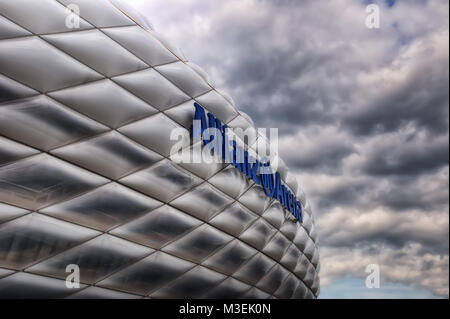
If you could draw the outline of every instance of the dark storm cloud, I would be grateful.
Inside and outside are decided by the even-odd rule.
[[[436,136],[429,134],[417,134],[416,130],[413,134],[407,134],[406,136],[392,137],[393,141],[381,141],[377,143],[365,153],[366,160],[363,166],[363,171],[368,174],[377,176],[398,175],[403,175],[414,176],[428,171],[432,171],[449,164],[449,140],[447,134]]]
[[[381,9],[381,29],[367,29],[364,23],[366,15],[364,2],[355,0],[314,1],[250,0],[205,1],[201,0],[134,0],[153,23],[156,30],[173,39],[190,60],[206,70],[219,88],[225,89],[234,99],[238,108],[251,116],[257,127],[278,127],[280,136],[280,153],[298,180],[313,208],[321,241],[322,289],[335,278],[349,274],[364,277],[365,267],[371,263],[380,263],[385,280],[428,288],[437,295],[448,296],[448,188],[449,66],[448,1],[398,1],[392,6],[385,5],[393,2],[377,1]]]
[[[333,128],[317,126],[312,126],[300,132],[295,132],[298,134],[282,137],[279,142],[280,153],[285,154],[284,159],[289,168],[293,170],[304,171],[315,171],[326,172],[330,174],[342,174],[342,162],[350,155],[358,151],[348,135]],[[290,151],[293,144],[299,145],[295,153]]]

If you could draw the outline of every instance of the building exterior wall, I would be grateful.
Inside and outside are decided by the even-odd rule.
[[[159,36],[139,14],[127,10],[121,2],[104,0],[0,0],[0,298],[141,298],[316,298],[319,293],[319,258],[316,233],[311,209],[301,189],[281,160],[278,170],[283,182],[300,201],[303,209],[303,222],[299,221],[278,202],[265,196],[262,188],[230,164],[176,163],[171,160],[171,131],[178,127],[191,128],[195,101],[230,127],[255,128],[250,118],[236,108],[232,99],[225,93],[213,87],[204,71],[186,60],[178,49]],[[80,288],[67,288],[65,280],[70,273],[71,264],[80,268]],[[65,5],[78,5],[81,18],[79,28],[72,29]],[[255,135],[255,140],[246,143],[250,148],[263,136]]]

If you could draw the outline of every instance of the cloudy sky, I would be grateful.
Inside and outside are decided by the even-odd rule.
[[[279,127],[281,155],[297,176],[313,207],[320,237],[322,298],[403,298],[449,298],[449,27],[449,0],[377,1],[380,8],[380,29],[370,29],[365,26],[367,1],[347,0],[320,1],[276,0],[128,0],[150,20],[157,31],[178,45],[190,61],[199,65],[207,71],[217,87],[229,92],[239,108],[251,116],[257,127]],[[367,289],[364,283],[367,264],[379,264],[381,271],[381,289]]]

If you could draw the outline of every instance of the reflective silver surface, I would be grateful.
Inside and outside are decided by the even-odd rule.
[[[206,72],[186,59],[178,48],[152,30],[144,18],[135,12],[127,12],[123,2],[115,0],[0,0],[0,298],[316,298],[319,293],[319,258],[316,229],[311,208],[300,185],[281,160],[278,170],[284,183],[300,200],[304,209],[303,224],[299,222],[276,201],[267,198],[261,188],[229,164],[177,164],[169,158],[174,141],[170,141],[171,129],[192,126],[195,100],[231,127],[248,128],[254,133],[244,143],[256,150],[256,140],[270,142],[256,133],[252,119],[238,110],[228,94],[214,87]],[[66,288],[66,267],[71,263],[80,267],[80,288]],[[81,18],[79,30],[66,26],[68,4],[79,5]]]

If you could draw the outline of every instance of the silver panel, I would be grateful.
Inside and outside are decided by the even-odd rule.
[[[38,153],[38,151],[34,149],[0,136],[0,166],[12,162],[16,161],[20,159],[34,155]]]
[[[110,80],[103,80],[88,84],[51,93],[50,96],[77,111],[112,128],[116,128],[128,123],[135,121],[156,113],[155,109],[146,103],[120,87]],[[127,104],[127,108],[122,107]]]
[[[5,223],[0,224],[0,267],[4,267],[19,270],[25,267],[56,254],[97,235],[98,232],[35,213],[33,213]]]
[[[123,87],[142,99],[159,110],[163,111],[171,107],[182,103],[190,99],[188,96],[153,69],[148,69],[146,70],[113,78],[113,80]]]
[[[21,142],[42,150],[47,150],[73,142],[91,136],[96,135],[107,130],[107,128],[100,124],[72,111],[56,102],[43,95],[36,97],[0,105],[0,134],[12,138]]]
[[[153,248],[158,249],[170,242],[188,233],[201,224],[202,222],[167,205],[165,205],[154,210],[142,217],[122,226],[117,228],[110,233]]]
[[[18,272],[4,278],[0,282],[0,299],[46,299],[65,298],[81,289],[85,287],[85,285],[80,285],[80,288],[67,289],[65,280],[61,280],[52,278],[39,276],[22,272]]]
[[[146,258],[98,283],[100,286],[124,290],[133,293],[142,295],[146,295],[172,281],[187,271],[195,266],[195,264],[189,262],[158,251]]]
[[[71,144],[53,151],[51,153],[59,157],[95,172],[115,180],[125,176],[143,168],[148,167],[162,158],[157,154],[114,131],[111,131],[107,133],[94,138],[77,143]],[[108,162],[99,162],[98,158],[108,158]]]
[[[130,26],[132,27],[112,28],[103,29],[102,31],[120,44],[125,47],[135,55],[148,64],[152,66],[156,66],[161,64],[165,64],[177,61],[177,58],[166,48],[160,43],[160,41],[149,32],[138,26]]]
[[[172,201],[170,204],[192,215],[205,221],[207,221],[213,217],[231,203],[232,199],[227,196],[216,189],[208,183],[203,183],[192,190]]]
[[[102,231],[106,231],[138,217],[163,204],[162,203],[115,183],[110,183],[84,195],[75,198],[46,208],[41,210],[43,213],[84,226],[97,229]]]
[[[92,284],[98,281],[117,270],[126,266],[150,254],[154,250],[118,238],[107,234],[104,234],[76,247],[59,254],[27,269],[27,272],[64,279],[67,277],[66,266],[72,264],[76,264],[80,269],[80,282],[88,284]]]
[[[168,202],[201,182],[201,180],[169,160],[164,159],[149,168],[130,175],[120,180],[121,183],[162,201],[164,202]]]
[[[148,65],[133,55],[110,38],[103,33],[97,30],[87,30],[68,33],[61,33],[43,36],[44,39],[56,47],[60,49],[81,62],[102,74],[109,77],[121,74],[140,70],[148,67]],[[96,51],[91,50],[94,45],[98,48]]]
[[[81,17],[85,19],[97,27],[107,27],[122,26],[133,25],[134,23],[111,4],[111,2],[107,0],[94,0],[96,1],[88,0],[57,0],[61,3],[65,5],[73,4],[78,5],[80,9],[80,13]]]
[[[36,37],[26,37],[0,41],[0,68],[3,74],[9,77],[33,88],[41,92],[46,92],[63,88],[100,79],[103,77],[90,68],[73,59],[73,58],[52,46],[46,42]]]
[[[67,12],[65,7],[59,3],[53,0],[41,0],[37,1],[33,0],[16,0],[12,1],[8,0],[0,0],[0,12],[8,18],[19,25],[37,34],[54,33],[59,32],[72,31],[72,29],[68,28],[65,22],[66,22]],[[81,19],[80,24],[80,29],[92,28],[93,26]]]
[[[33,96],[38,94],[38,92],[19,83],[0,74],[0,103],[6,102],[12,100]]]
[[[25,214],[29,212],[29,211],[13,206],[5,204],[0,202],[0,223],[3,223],[9,220],[16,218]]]
[[[36,209],[69,199],[81,193],[86,192],[107,182],[107,180],[97,175],[95,175],[45,154],[41,154],[4,166],[0,166],[0,201],[2,201],[32,210]]]
[[[186,93],[193,98],[209,91],[211,88],[198,74],[183,62],[177,62],[175,63],[167,64],[162,66],[156,67],[156,70],[166,77],[168,79]]]
[[[225,245],[232,240],[232,237],[206,224],[197,228],[182,238],[166,246],[162,250],[165,252],[171,253],[194,262],[202,262],[206,258]]]

